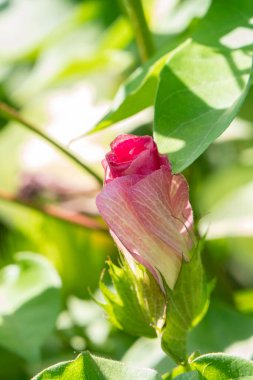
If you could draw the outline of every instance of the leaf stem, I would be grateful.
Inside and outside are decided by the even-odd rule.
[[[25,201],[16,196],[5,191],[0,189],[0,200],[16,204],[20,206],[32,209],[37,211],[43,214],[45,214],[59,220],[67,222],[71,224],[78,225],[90,229],[105,231],[108,230],[100,222],[87,215],[81,214],[68,210],[59,207],[54,205],[38,205],[29,201]]]
[[[10,120],[14,120],[21,124],[31,131],[39,136],[62,153],[76,164],[78,165],[87,172],[95,178],[100,185],[102,184],[102,179],[89,167],[80,160],[65,147],[51,137],[44,133],[44,132],[22,117],[15,109],[4,103],[0,102],[0,111],[6,118]]]
[[[152,38],[145,16],[141,0],[121,0],[126,9],[127,12],[132,24],[135,33],[136,39],[137,44],[139,49],[141,59],[144,63],[154,52],[154,47]]]

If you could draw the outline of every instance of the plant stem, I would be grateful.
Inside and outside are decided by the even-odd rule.
[[[148,27],[143,8],[141,0],[121,0],[125,6],[127,12],[132,24],[136,36],[136,40],[139,50],[141,59],[144,63],[154,52],[154,47],[151,34]]]
[[[50,144],[87,172],[95,178],[99,184],[102,184],[102,179],[90,168],[81,161],[80,162],[79,158],[72,154],[67,148],[63,146],[51,137],[46,134],[41,130],[25,119],[13,108],[6,104],[0,102],[0,111],[7,119],[14,120],[21,124],[31,131],[39,136]]]
[[[28,208],[35,210],[43,214],[45,214],[59,220],[65,221],[69,223],[81,226],[90,229],[105,231],[108,230],[98,221],[87,215],[80,214],[67,210],[58,207],[54,205],[38,205],[31,202],[22,200],[16,196],[7,192],[3,190],[0,190],[0,200],[6,201],[12,203]]]

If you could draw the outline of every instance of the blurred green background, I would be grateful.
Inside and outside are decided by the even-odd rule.
[[[31,204],[41,207],[52,205],[69,212],[83,214],[93,221],[100,221],[94,202],[98,189],[96,181],[30,132],[17,123],[0,118],[0,372],[0,379],[28,379],[42,369],[59,361],[74,358],[78,352],[86,349],[104,356],[127,361],[164,372],[172,367],[172,363],[161,351],[158,342],[129,336],[111,326],[100,309],[91,298],[91,294],[99,297],[97,289],[99,277],[108,256],[116,259],[117,253],[109,234],[103,229],[94,229],[63,221],[31,208]],[[96,134],[72,140],[90,130],[106,113],[119,86],[140,64],[130,24],[118,0],[0,0],[0,99],[21,111],[22,115],[60,142],[65,144],[89,166],[102,177],[101,161],[111,141],[117,134],[130,131],[137,134],[152,134],[152,109]],[[199,230],[207,239],[203,257],[209,278],[217,277],[209,312],[199,326],[190,335],[189,351],[198,350],[202,352],[224,351],[248,358],[253,358],[253,93],[251,89],[239,115],[225,133],[197,160],[184,173],[190,183],[190,196]],[[157,47],[173,46],[194,29],[206,11],[210,2],[206,0],[179,1],[145,0],[145,10]],[[28,204],[18,205],[15,197]]]

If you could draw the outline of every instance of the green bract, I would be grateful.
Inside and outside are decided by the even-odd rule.
[[[190,263],[183,263],[180,275],[173,291],[167,288],[166,324],[163,330],[162,339],[162,346],[165,352],[172,356],[177,362],[187,362],[187,337],[188,333],[193,327],[197,325],[207,311],[209,304],[210,293],[212,288],[212,283],[208,284],[206,278],[200,255],[201,244],[195,249]]]
[[[110,289],[105,283],[105,277],[101,277],[100,287],[106,302],[105,304],[101,303],[100,304],[108,314],[110,320],[116,327],[136,336],[144,336],[154,338],[161,329],[164,323],[165,301],[164,295],[158,284],[153,277],[143,266],[133,262],[133,269],[131,269],[127,262],[122,258],[121,267],[117,266],[110,261],[108,262],[109,274],[113,284],[114,289]]]

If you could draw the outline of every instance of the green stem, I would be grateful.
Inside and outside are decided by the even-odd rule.
[[[154,47],[151,34],[149,30],[143,9],[141,0],[121,0],[124,4],[130,19],[136,36],[136,40],[139,50],[142,61],[145,62],[154,52]]]
[[[21,124],[31,131],[39,136],[50,144],[79,166],[95,178],[99,184],[102,184],[102,179],[90,168],[81,161],[74,155],[65,147],[60,144],[55,140],[36,127],[31,123],[23,118],[17,111],[8,105],[4,104],[5,103],[0,102],[0,111],[6,118],[10,120],[14,120]]]

